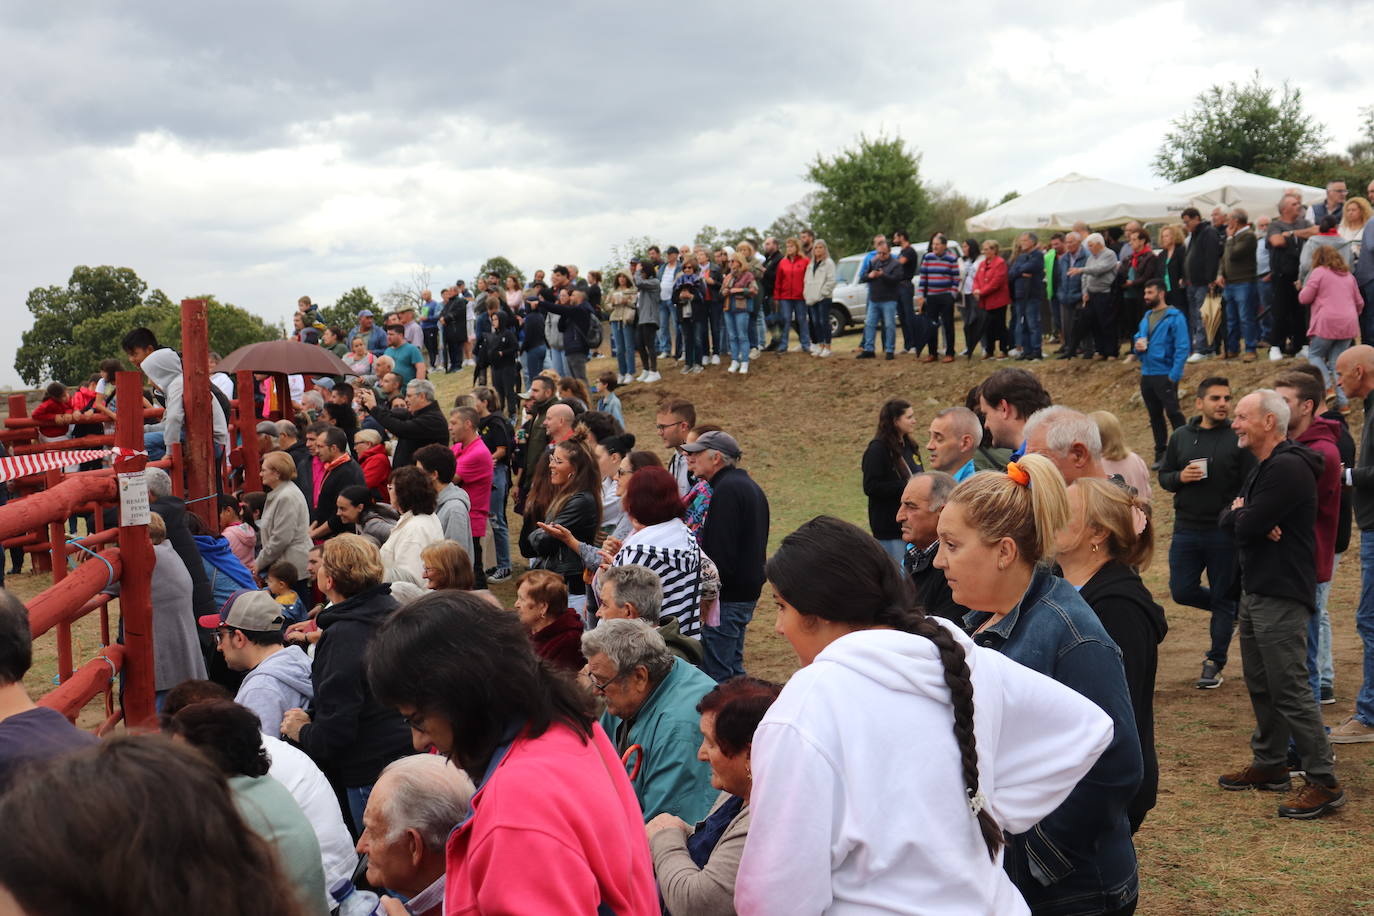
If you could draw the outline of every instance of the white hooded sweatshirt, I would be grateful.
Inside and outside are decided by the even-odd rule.
[[[877,628],[844,635],[793,675],[755,733],[752,748],[751,826],[737,877],[735,901],[739,914],[1016,914],[1030,911],[997,859],[992,861],[968,803],[943,668],[934,644],[921,636]],[[941,621],[964,649],[972,673],[980,789],[996,822],[1009,833],[1022,833],[1055,809],[1106,748],[1112,733],[1111,718],[1080,694],[991,650],[978,648],[949,622]]]
[[[144,359],[140,367],[151,381],[163,391],[166,400],[163,421],[164,438],[168,448],[174,443],[180,441],[184,424],[185,408],[183,397],[183,368],[180,356],[174,349],[164,347],[155,351]],[[228,429],[226,419],[217,399],[210,395],[213,435],[216,444],[225,448],[228,444]]]

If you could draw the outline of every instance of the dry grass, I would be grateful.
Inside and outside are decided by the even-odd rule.
[[[1136,837],[1142,884],[1140,914],[1239,916],[1243,914],[1336,914],[1374,912],[1374,745],[1339,746],[1337,770],[1350,801],[1337,815],[1309,824],[1278,819],[1274,811],[1279,799],[1267,793],[1227,793],[1215,787],[1216,774],[1248,760],[1248,736],[1253,724],[1236,647],[1222,688],[1204,692],[1192,688],[1208,641],[1206,614],[1168,601],[1166,558],[1172,515],[1169,494],[1157,488],[1153,497],[1161,547],[1145,581],[1167,612],[1171,631],[1161,647],[1156,700],[1156,731],[1161,773],[1159,802]],[[662,383],[630,386],[620,392],[629,426],[644,447],[659,448],[654,431],[654,405],[665,395],[682,395],[696,404],[700,421],[719,423],[739,439],[745,451],[744,465],[770,495],[773,545],[808,518],[827,512],[866,525],[866,505],[860,487],[859,459],[874,427],[878,405],[891,395],[914,402],[921,430],[936,408],[962,402],[966,391],[1000,363],[917,364],[910,358],[856,362],[849,355],[857,336],[839,339],[835,358],[820,361],[797,353],[756,359],[747,378],[727,375],[720,366],[694,377],[682,377],[669,362]],[[1058,402],[1085,409],[1110,408],[1122,418],[1131,446],[1148,458],[1153,447],[1133,365],[1044,362],[1033,367]],[[1349,714],[1360,679],[1360,648],[1353,621],[1359,586],[1358,558],[1353,550],[1339,569],[1330,602],[1335,642],[1337,706],[1323,708],[1331,725]],[[790,648],[773,631],[773,607],[765,597],[747,636],[746,663],[751,673],[782,680],[796,667]],[[1274,365],[1209,362],[1188,367],[1185,385],[1215,372],[1229,376],[1237,391],[1256,387],[1273,377]],[[51,688],[51,639],[44,639],[29,687],[37,692]],[[470,385],[467,372],[436,378],[444,405]],[[27,575],[9,583],[23,595],[46,583]],[[95,647],[97,629],[78,626],[86,655]],[[914,742],[894,736],[894,753],[919,753]],[[504,582],[494,590],[509,601],[514,588]],[[602,359],[588,369],[592,375],[612,362]]]

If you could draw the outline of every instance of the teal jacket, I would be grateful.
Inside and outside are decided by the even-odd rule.
[[[635,718],[628,722],[606,712],[601,719],[602,726],[613,738],[618,753],[623,755],[635,744],[643,749],[642,758],[638,749],[627,760],[627,771],[632,772],[638,762],[639,770],[631,781],[646,822],[658,814],[668,812],[691,824],[698,823],[707,816],[718,793],[712,786],[710,765],[696,758],[702,739],[697,704],[704,695],[716,686],[714,679],[675,655],[672,669],[645,701]]]

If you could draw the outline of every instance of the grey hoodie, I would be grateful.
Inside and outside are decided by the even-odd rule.
[[[442,526],[445,538],[456,541],[472,557],[471,500],[465,490],[455,484],[450,483],[438,492],[436,514]]]
[[[183,371],[181,359],[176,351],[165,347],[155,351],[144,359],[140,367],[151,381],[163,391],[166,401],[163,423],[164,438],[168,446],[181,440],[185,411],[183,397]],[[228,447],[228,429],[225,417],[217,399],[209,395],[212,414],[213,438],[217,445]]]
[[[313,697],[310,658],[296,647],[288,646],[267,657],[258,666],[247,673],[235,697],[235,701],[253,711],[261,721],[263,733],[278,735],[284,712],[289,709],[308,706]]]

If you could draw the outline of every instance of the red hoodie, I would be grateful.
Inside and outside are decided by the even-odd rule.
[[[492,765],[472,800],[472,815],[452,831],[446,845],[445,914],[505,914],[523,916],[609,912],[619,916],[657,916],[660,912],[657,889],[640,807],[624,767],[598,722],[589,741],[564,724],[554,724],[539,738],[518,737]]]
[[[1338,445],[1340,428],[1338,422],[1317,417],[1308,428],[1294,440],[1318,453],[1323,459],[1323,467],[1317,481],[1317,513],[1315,531],[1316,582],[1330,582],[1333,574],[1335,542],[1340,510],[1341,470],[1342,461]]]
[[[775,301],[788,300],[804,300],[804,285],[806,268],[809,262],[803,255],[780,259],[777,269],[773,297]]]

